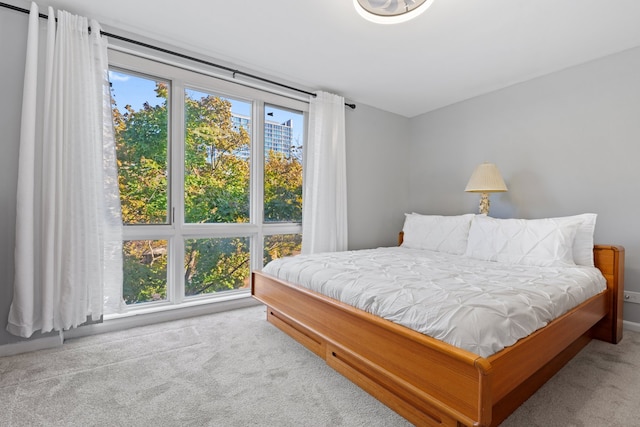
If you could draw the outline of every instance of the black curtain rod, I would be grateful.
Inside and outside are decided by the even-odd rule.
[[[231,72],[234,79],[236,75],[241,75],[249,78],[270,84],[315,97],[316,94],[258,76],[235,69],[194,57],[142,42],[107,32],[101,30],[101,35],[157,51],[175,56],[226,71]],[[0,2],[0,6],[16,11],[28,14],[31,12],[27,9]],[[345,103],[345,106],[355,109],[356,103]],[[39,12],[39,18],[48,19],[48,15]]]

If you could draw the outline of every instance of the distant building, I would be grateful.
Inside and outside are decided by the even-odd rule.
[[[264,143],[265,157],[271,151],[281,153],[288,157],[293,156],[300,159],[302,156],[299,149],[294,145],[293,134],[293,123],[291,119],[283,123],[279,123],[274,121],[266,120],[264,132]],[[234,129],[238,131],[242,128],[251,133],[251,118],[249,117],[236,114],[232,114],[231,120]],[[248,147],[239,150],[236,154],[240,157],[246,159],[251,155]]]

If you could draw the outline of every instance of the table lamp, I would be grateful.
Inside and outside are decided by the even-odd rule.
[[[508,191],[507,187],[496,165],[492,163],[485,162],[479,165],[474,171],[467,184],[465,191],[468,192],[472,192],[481,193],[481,197],[479,205],[479,213],[481,214],[488,215],[490,203],[489,200],[489,193],[496,192],[504,192]]]

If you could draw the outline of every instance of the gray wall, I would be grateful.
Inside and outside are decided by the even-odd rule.
[[[409,205],[409,191],[407,184],[409,173],[406,162],[409,145],[409,119],[379,110],[359,103],[356,110],[346,112],[346,127],[347,157],[349,249],[357,249],[396,245],[398,233],[402,228],[404,217]]]
[[[0,158],[0,221],[3,225],[0,229],[0,344],[19,340],[6,332],[7,319],[13,291],[14,261],[14,242],[15,234],[17,170],[23,80],[24,76],[24,64],[26,53],[27,15],[0,8],[0,95],[0,140],[2,144],[2,154]],[[41,336],[38,332],[35,336]]]
[[[478,195],[462,191],[476,165],[484,161],[496,162],[510,191],[491,195],[491,215],[497,217],[536,218],[594,212],[598,214],[595,236],[596,243],[623,245],[626,249],[626,286],[628,290],[640,291],[640,227],[637,222],[640,209],[640,47],[450,106],[412,119],[410,157],[411,174],[409,183],[411,207],[415,211],[453,214],[477,211]],[[640,305],[626,303],[624,319],[640,323]]]

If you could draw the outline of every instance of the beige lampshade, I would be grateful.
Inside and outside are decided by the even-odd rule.
[[[492,163],[485,163],[487,162],[481,164],[476,168],[468,182],[465,191],[470,192],[488,193],[493,192],[504,192],[508,191],[507,187],[496,165]]]

